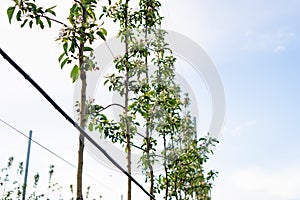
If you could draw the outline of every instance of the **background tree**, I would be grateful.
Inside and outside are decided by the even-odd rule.
[[[159,9],[161,5],[159,1],[143,1],[141,0],[135,10],[129,7],[129,0],[124,3],[121,1],[109,7],[104,9],[108,16],[120,24],[120,29],[118,35],[125,46],[125,54],[115,59],[114,63],[117,73],[111,74],[106,82],[111,90],[116,91],[125,99],[124,107],[125,111],[124,115],[120,117],[120,126],[127,129],[122,131],[120,142],[126,141],[126,147],[128,166],[128,172],[131,172],[131,160],[130,158],[131,146],[134,146],[142,150],[141,164],[144,170],[146,177],[146,181],[150,180],[150,186],[149,193],[154,194],[154,179],[153,166],[155,159],[154,149],[156,142],[151,135],[155,128],[154,123],[155,113],[161,112],[155,108],[166,102],[157,100],[158,96],[162,93],[162,89],[171,83],[165,80],[164,87],[162,87],[163,79],[170,80],[174,78],[173,65],[175,59],[170,57],[164,57],[166,48],[161,40],[163,39],[162,31],[160,31],[161,21],[162,17],[159,14]],[[137,144],[131,144],[130,140],[136,133],[143,138],[143,143],[139,148]],[[157,75],[164,74],[159,83],[149,71],[149,65],[154,65],[151,70]],[[128,186],[128,199],[131,199],[131,186],[129,179]],[[137,132],[137,126],[145,127],[145,133]],[[160,38],[152,37],[159,31],[160,33]],[[172,66],[171,71],[162,68]],[[140,119],[136,123],[134,119]],[[129,100],[129,95],[133,96]],[[154,107],[157,111],[153,111]],[[167,121],[165,124],[169,124]]]
[[[183,199],[187,200],[191,199],[202,200],[209,200],[210,198],[209,194],[212,188],[212,182],[217,175],[217,171],[210,170],[205,176],[204,164],[209,159],[209,155],[213,153],[212,148],[218,141],[208,135],[197,140],[197,133],[192,118],[188,109],[189,103],[189,99],[186,93],[183,103],[184,101],[181,124],[178,130],[178,134],[174,135],[174,139],[170,145],[171,152],[170,150],[168,166],[170,172],[168,175],[169,179],[170,197],[174,197],[176,199]],[[165,187],[164,184],[161,186]]]

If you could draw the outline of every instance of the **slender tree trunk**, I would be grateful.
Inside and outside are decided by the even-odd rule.
[[[146,132],[145,136],[146,144],[146,150],[147,164],[149,169],[150,181],[150,188],[149,193],[152,194],[153,194],[154,186],[154,178],[153,167],[151,163],[150,156],[151,145],[150,132],[150,126],[149,128],[151,121],[150,116],[148,116],[146,120]],[[145,58],[146,72],[146,79],[148,85],[149,83],[149,77],[148,60],[148,53]],[[145,32],[145,40],[147,46],[148,32],[148,28],[146,25]],[[149,104],[149,100],[147,100],[148,105]],[[151,196],[150,199],[151,200]]]
[[[125,89],[125,114],[126,132],[126,140],[127,158],[127,165],[128,173],[131,174],[131,147],[130,145],[131,141],[130,130],[130,126],[128,118],[128,111],[129,89],[128,85],[129,79],[128,72],[126,69],[127,73],[126,71]],[[128,178],[128,186],[127,199],[130,200],[131,200],[131,180],[132,179]]]
[[[167,200],[168,195],[169,183],[168,175],[167,160],[167,152],[166,135],[167,134],[163,133],[164,149],[164,168],[166,181],[165,196],[165,200]]]
[[[77,199],[83,199],[82,196],[82,181],[83,165],[83,161],[84,143],[84,138],[81,134],[79,137],[79,144],[78,157],[77,176]],[[86,104],[86,74],[84,70],[81,70],[81,79],[82,83],[81,94],[81,111],[80,118],[81,118],[80,122],[80,126],[83,128],[85,127],[86,121],[85,123]]]
[[[128,118],[128,110],[129,90],[128,83],[129,81],[128,72],[126,69],[127,73],[126,71],[125,91],[125,114],[126,132],[126,138],[127,160],[127,165],[128,173],[131,174],[131,147],[130,145],[131,141],[130,130],[130,126]],[[131,200],[131,180],[132,179],[128,178],[128,195],[127,199],[130,200]]]
[[[146,131],[146,150],[147,164],[149,168],[150,180],[150,188],[149,193],[152,194],[153,194],[154,186],[154,178],[153,167],[151,163],[150,157],[150,153],[151,147],[150,148],[151,143],[150,139],[149,128],[147,124]],[[150,199],[151,200],[151,196]]]
[[[86,71],[83,66],[83,58],[84,46],[84,42],[80,42],[79,53],[79,60],[80,74],[81,84],[82,82],[81,89],[80,110],[80,126],[84,129],[85,129],[86,123],[86,90],[87,86],[86,75]],[[82,190],[82,182],[83,166],[83,162],[84,142],[84,138],[80,133],[79,140],[78,160],[77,173],[77,190],[76,199],[78,200],[83,199]],[[87,11],[83,10],[83,22],[87,21],[86,20],[86,12]]]
[[[130,142],[131,144],[130,126],[128,117],[128,113],[129,93],[129,60],[128,56],[129,52],[128,48],[129,44],[128,39],[128,6],[129,0],[126,0],[126,4],[125,23],[125,49],[126,63],[125,70],[126,68],[125,83],[125,117],[126,135],[126,139],[127,159],[127,169],[129,174],[131,174],[131,149]],[[127,196],[127,200],[131,200],[131,180],[132,179],[128,178],[128,184],[127,182],[128,187]]]

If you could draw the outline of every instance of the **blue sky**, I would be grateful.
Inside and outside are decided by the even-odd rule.
[[[207,19],[210,25],[208,29],[213,29],[208,33],[213,41],[201,41],[207,48],[215,62],[223,79],[227,101],[227,118],[220,146],[216,148],[216,153],[212,161],[215,167],[221,166],[220,175],[214,194],[216,199],[300,199],[297,187],[299,183],[299,158],[300,150],[298,145],[299,139],[299,93],[300,89],[299,82],[300,69],[299,64],[299,28],[297,8],[299,8],[299,1],[249,1],[208,3],[201,0],[206,10],[202,12],[209,13]]]
[[[173,0],[163,0],[163,14],[165,14],[165,27],[183,34],[192,39],[205,49],[214,62],[223,81],[226,98],[226,119],[219,145],[215,148],[215,153],[206,167],[216,169],[220,173],[213,191],[213,200],[299,200],[300,169],[300,128],[299,124],[300,114],[300,22],[300,1],[296,0],[250,0],[236,1],[232,0],[216,1],[192,0],[185,1]],[[66,157],[72,162],[76,164],[76,149],[73,145],[77,140],[74,130],[51,108],[29,84],[2,59],[0,59],[1,73],[0,88],[1,92],[0,117],[26,132],[30,129],[34,129],[34,138]],[[21,30],[15,21],[9,26],[5,13],[9,0],[0,2],[0,46],[10,54],[43,87],[72,115],[73,86],[68,78],[68,69],[60,70],[57,59],[61,49],[54,41],[59,31],[60,26],[55,26],[51,31]],[[104,168],[87,155],[86,168],[88,172],[99,178],[100,183],[90,180],[96,187],[103,188],[103,197],[109,195],[117,182],[126,180],[118,173]],[[0,130],[4,137],[1,141],[0,153],[1,163],[10,155],[15,155],[19,160],[24,158],[25,150],[19,148],[23,146],[26,150],[27,141],[15,135],[12,131],[1,124]],[[32,170],[45,170],[50,162],[69,171],[68,180],[72,181],[72,174],[76,171],[34,146]],[[125,194],[125,188],[112,195],[110,199],[118,199],[121,193]],[[61,18],[65,17],[64,9],[60,9],[58,13]],[[63,171],[58,169],[58,182],[61,173],[65,175]],[[63,4],[67,9],[71,1]],[[107,170],[102,174],[99,169]],[[142,194],[136,192],[137,196]]]

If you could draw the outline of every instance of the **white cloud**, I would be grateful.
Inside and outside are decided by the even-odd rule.
[[[263,32],[259,31],[252,30],[248,30],[245,34],[245,44],[243,48],[243,49],[247,50],[262,51],[267,51],[275,53],[280,53],[284,51],[285,51],[295,38],[295,33],[291,31],[283,30]]]
[[[299,188],[300,182],[300,177],[299,166],[295,166],[285,167],[281,169],[269,169],[256,166],[252,167],[243,168],[239,170],[228,173],[224,176],[220,175],[220,180],[218,180],[217,185],[213,193],[213,198],[216,200],[241,200],[239,199],[248,200],[258,199],[261,200],[300,200],[300,192]]]
[[[238,186],[242,189],[251,192],[260,193],[264,193],[269,196],[275,198],[283,198],[287,199],[292,198],[300,198],[300,192],[298,187],[300,184],[300,173],[295,169],[285,169],[274,171],[264,169],[257,167],[252,168],[243,169],[232,174],[232,179],[233,183]]]
[[[286,47],[282,45],[279,45],[273,49],[273,53],[278,54],[279,54],[285,51],[286,49]]]
[[[244,122],[240,124],[233,126],[230,128],[225,128],[225,131],[229,133],[230,135],[234,136],[238,136],[240,135],[249,128],[257,124],[258,123],[254,120],[251,120]]]

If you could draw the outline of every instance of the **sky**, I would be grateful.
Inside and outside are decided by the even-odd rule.
[[[211,195],[213,200],[300,200],[300,192],[298,188],[300,184],[300,128],[299,124],[300,114],[300,22],[300,1],[296,0],[245,0],[241,1],[227,0],[221,1],[189,0],[185,1],[173,0],[163,0],[162,13],[165,17],[164,28],[176,31],[192,39],[202,47],[214,62],[223,82],[226,99],[226,117],[223,129],[213,155],[205,167],[220,172]],[[0,62],[1,75],[0,82],[0,118],[28,135],[29,130],[33,130],[33,138],[76,165],[77,153],[77,133],[41,96],[34,88],[1,57]],[[55,25],[51,30],[21,29],[15,19],[10,26],[6,16],[6,8],[10,5],[10,1],[4,0],[0,2],[0,47],[6,52],[64,108],[73,117],[72,105],[74,86],[69,78],[69,67],[61,70],[57,60],[62,50],[54,40],[58,35],[60,27]],[[105,167],[88,154],[85,154],[85,183],[90,184],[95,193],[101,193],[104,199],[120,199],[121,194],[126,194],[126,188],[120,186],[127,179],[120,173]],[[41,181],[47,181],[48,164],[55,164],[54,179],[66,188],[68,184],[75,183],[75,169],[33,144],[31,153],[30,176],[38,170],[42,177]],[[27,140],[0,122],[1,143],[0,148],[0,167],[4,166],[9,156],[14,156],[17,161],[24,161],[26,156]],[[53,0],[53,4],[61,5],[57,11],[59,19],[66,19],[68,7],[73,3],[69,0],[64,3]],[[137,200],[145,197],[136,187],[133,195]],[[114,27],[108,27],[109,35],[113,38],[115,31]],[[52,1],[46,3],[52,5]]]

